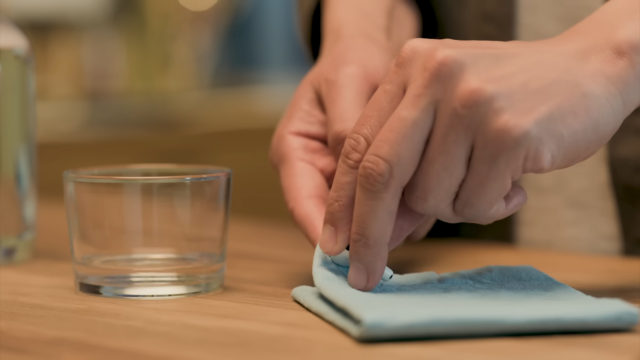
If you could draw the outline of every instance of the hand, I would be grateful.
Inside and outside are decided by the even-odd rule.
[[[618,21],[625,11],[619,9],[624,0],[613,2],[589,23],[554,39],[536,42],[489,42],[415,39],[406,44],[344,143],[329,197],[320,247],[328,254],[338,254],[349,243],[351,265],[347,281],[356,289],[369,290],[376,286],[382,275],[399,216],[412,221],[407,227],[414,226],[426,218],[435,217],[448,222],[469,222],[486,224],[513,214],[527,201],[525,191],[516,183],[523,173],[542,173],[569,166],[586,158],[607,142],[627,115],[640,104],[640,82],[634,81],[640,73],[639,43],[632,41],[615,42],[585,35],[595,28],[609,28],[603,18]],[[638,24],[635,11],[628,24]],[[627,0],[627,6],[638,6]]]
[[[270,155],[272,161],[278,169],[286,202],[295,219],[313,245],[319,240],[329,189],[344,139],[355,123],[386,72],[394,56],[406,39],[416,36],[417,20],[404,2],[394,2],[380,1],[375,4],[381,8],[363,2],[362,10],[338,8],[358,6],[360,1],[353,0],[345,3],[327,1],[325,32],[320,59],[301,82],[273,137]],[[394,27],[390,34],[384,34],[388,26],[374,23],[376,19],[390,14],[404,25]],[[364,24],[353,20],[344,26],[338,26],[334,23],[347,14],[351,14]],[[379,10],[380,17],[373,13],[367,18],[362,17],[362,11],[373,11]],[[375,25],[370,29],[366,28],[370,25]],[[346,26],[354,28],[348,31]]]

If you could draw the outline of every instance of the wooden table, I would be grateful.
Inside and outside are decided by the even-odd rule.
[[[69,258],[62,202],[41,200],[38,246],[34,260],[0,269],[0,359],[228,359],[249,358],[272,359],[294,358],[317,359],[407,359],[426,358],[461,359],[476,358],[499,359],[531,358],[586,359],[640,359],[640,328],[636,327],[633,332],[411,341],[367,344],[359,343],[291,301],[290,290],[299,284],[312,284],[310,272],[312,250],[292,224],[281,224],[236,216],[231,221],[226,283],[224,292],[179,299],[147,301],[103,298],[79,293],[74,290],[72,271]],[[597,296],[617,296],[640,305],[640,258],[592,256],[515,248],[504,244],[447,240],[410,244],[393,253],[390,266],[398,272],[433,270],[443,272],[494,264],[529,264],[578,289]]]

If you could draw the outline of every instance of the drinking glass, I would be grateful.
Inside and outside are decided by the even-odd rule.
[[[221,289],[223,285],[226,253],[226,239],[230,194],[231,171],[225,168],[210,166],[166,164],[142,164],[69,170],[64,173],[65,197],[73,264],[77,288],[81,292],[114,297],[146,298],[153,297],[174,297],[208,292]]]

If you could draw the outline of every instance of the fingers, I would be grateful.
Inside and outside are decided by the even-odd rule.
[[[398,107],[389,118],[374,140],[361,163],[358,177],[350,241],[350,260],[351,266],[348,279],[351,286],[361,290],[372,290],[380,281],[387,258],[395,222],[403,190],[415,172],[421,160],[435,120],[435,103],[440,96],[457,77],[459,73],[459,65],[447,56],[431,57],[421,51],[422,59],[428,59],[410,72],[418,71],[419,76],[415,79],[410,79],[406,93]],[[421,218],[413,214],[411,221],[417,225],[433,215],[421,212]],[[411,59],[404,59],[396,64],[407,69],[412,67]],[[457,187],[454,186],[451,196],[453,198]]]
[[[372,290],[381,279],[390,249],[390,242],[403,189],[418,165],[422,153],[433,121],[433,113],[428,98],[419,101],[408,95],[400,104],[380,131],[362,161],[359,169],[350,240],[350,268],[348,280],[352,287],[362,290]]]
[[[404,92],[400,82],[391,78],[388,83],[382,85],[373,96],[371,102],[364,111],[355,127],[345,141],[338,164],[327,203],[323,230],[320,242],[320,246],[324,252],[330,255],[336,255],[344,250],[349,243],[349,237],[352,221],[358,170],[366,152],[375,135],[383,125],[385,120],[390,116],[401,100]]]
[[[351,78],[340,78],[332,88],[325,91],[323,100],[327,116],[328,138],[328,145],[333,155],[338,158],[347,135],[351,130],[360,116],[362,111],[375,90],[375,87],[361,79],[354,80]]]
[[[427,145],[419,165],[406,187],[403,195],[408,207],[425,216],[434,217],[447,222],[453,223],[462,221],[454,211],[454,201],[467,171],[473,138],[473,128],[479,117],[486,115],[486,110],[481,107],[462,108],[451,101],[447,101],[440,104],[436,120]]]
[[[472,154],[467,174],[461,186],[454,204],[454,210],[459,216],[481,224],[487,224],[511,215],[521,208],[526,201],[526,193],[523,188],[514,181],[521,174],[514,174],[507,164],[514,163],[507,158],[510,156],[516,156],[514,150],[511,154],[507,154],[492,146],[480,143],[478,147],[482,149]],[[501,156],[491,155],[495,152],[500,152]],[[487,149],[495,149],[494,152]]]

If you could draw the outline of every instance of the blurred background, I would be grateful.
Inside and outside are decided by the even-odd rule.
[[[232,216],[249,216],[271,221],[291,221],[283,202],[276,174],[266,160],[270,137],[298,82],[313,63],[303,37],[315,1],[277,0],[0,0],[0,14],[7,16],[28,35],[36,59],[39,191],[41,202],[62,197],[61,173],[64,169],[107,164],[151,162],[204,163],[231,167],[234,171]],[[505,232],[508,239],[523,245],[608,254],[621,253],[624,245],[618,205],[621,199],[640,198],[637,184],[618,194],[617,204],[611,178],[607,151],[603,150],[591,159],[573,168],[541,176],[527,177],[522,181],[529,193],[529,202]],[[445,36],[462,39],[471,38],[535,40],[555,35],[581,20],[601,5],[603,0],[455,0],[433,0]],[[628,204],[626,222],[636,227],[626,234],[637,245],[640,234],[634,202]],[[635,147],[617,146],[625,158],[638,158],[637,142]],[[618,168],[624,172],[631,167],[623,161]]]
[[[37,114],[39,193],[41,198],[62,196],[61,171],[69,168],[107,164],[148,162],[206,163],[231,167],[234,171],[233,212],[276,219],[288,219],[276,176],[267,161],[267,151],[272,131],[298,82],[312,62],[299,37],[295,0],[167,0],[163,1],[151,0],[0,0],[0,10],[26,33],[34,52],[37,86]]]

